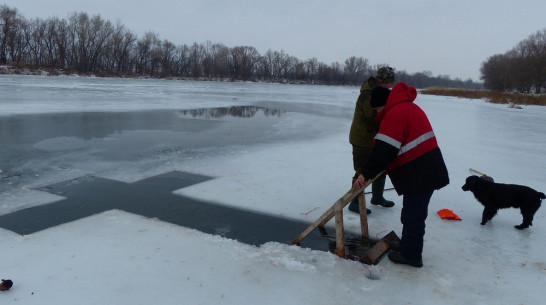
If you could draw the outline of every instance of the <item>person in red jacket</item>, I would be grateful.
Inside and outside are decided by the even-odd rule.
[[[423,267],[422,257],[425,223],[428,213],[428,205],[433,192],[449,184],[448,171],[431,125],[424,111],[413,102],[417,96],[417,90],[403,82],[399,82],[392,89],[385,106],[374,118],[380,122],[379,130],[374,139],[374,144],[370,157],[361,170],[361,174],[355,182],[354,186],[360,188],[367,185],[369,181],[385,169],[395,189],[399,195],[403,195],[403,205],[401,215],[401,221],[403,225],[401,243],[392,243],[388,256],[391,261],[416,267]]]

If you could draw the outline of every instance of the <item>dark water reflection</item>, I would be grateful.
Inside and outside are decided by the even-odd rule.
[[[59,169],[79,168],[79,164],[97,162],[140,162],[163,156],[171,155],[179,160],[206,151],[206,153],[221,153],[225,146],[245,146],[289,140],[306,139],[316,136],[320,133],[308,124],[298,128],[285,128],[281,121],[289,126],[294,122],[306,119],[303,114],[265,107],[249,106],[234,106],[232,107],[206,108],[187,110],[153,110],[147,111],[113,112],[53,113],[47,114],[0,116],[0,193],[8,187],[16,187],[22,185],[47,172]]]
[[[272,109],[263,107],[249,106],[233,106],[231,107],[207,108],[188,110],[181,110],[178,112],[180,115],[189,117],[196,118],[214,119],[223,118],[227,116],[243,118],[248,118],[256,116],[258,114],[263,114],[263,116],[268,117],[272,116],[279,117],[283,115],[286,111],[281,110],[277,109]]]

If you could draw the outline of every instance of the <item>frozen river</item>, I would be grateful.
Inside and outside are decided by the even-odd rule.
[[[546,149],[546,107],[524,106],[520,110],[476,100],[420,95],[415,102],[427,112],[448,167],[451,184],[434,193],[429,207],[423,269],[416,270],[383,259],[376,267],[340,259],[329,253],[285,244],[301,232],[301,224],[313,222],[347,190],[353,174],[351,152],[347,137],[358,88],[239,83],[20,76],[2,76],[0,82],[0,222],[8,228],[0,230],[3,253],[2,277],[14,280],[14,289],[0,295],[6,303],[33,304],[97,303],[112,299],[124,304],[177,301],[181,299],[204,304],[246,304],[250,300],[268,304],[354,304],[364,299],[387,304],[541,304],[546,270],[545,254],[546,216],[544,206],[536,214],[532,228],[522,231],[512,228],[522,220],[518,209],[502,210],[488,225],[480,226],[482,206],[461,187],[471,167],[493,176],[496,182],[525,184],[545,193]],[[379,237],[391,230],[401,233],[400,214],[403,200],[391,190],[384,195],[396,203],[392,209],[372,206],[368,223],[371,236]],[[183,200],[194,215],[196,209],[210,209],[197,222],[204,227],[168,219],[176,200]],[[22,226],[24,221],[39,226],[56,210],[67,210],[67,206],[82,214],[38,227]],[[359,215],[344,212],[345,232],[359,232]],[[441,219],[435,211],[450,208],[463,220],[455,222]],[[143,289],[148,282],[137,279],[160,279],[153,289]],[[236,217],[225,212],[235,210],[250,212]],[[161,206],[164,214],[155,214],[150,207]],[[145,199],[151,204],[144,207],[132,204]],[[286,222],[267,223],[272,218]],[[230,239],[236,234],[242,244]]]
[[[1,96],[0,101],[0,182],[0,207],[8,207],[5,212],[17,209],[18,201],[31,188],[91,173],[98,176],[113,177],[124,180],[136,180],[159,172],[180,168],[185,161],[216,155],[228,155],[237,154],[259,144],[302,140],[322,136],[345,127],[341,122],[351,118],[354,99],[357,93],[357,87],[343,87],[190,81],[121,79],[76,77],[13,76],[2,75],[0,79]]]

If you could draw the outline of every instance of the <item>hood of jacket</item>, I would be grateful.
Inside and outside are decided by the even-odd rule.
[[[380,112],[374,117],[379,123],[388,111],[389,112],[392,108],[401,103],[408,102],[412,102],[416,99],[417,95],[417,91],[415,87],[408,86],[405,82],[398,82],[391,90],[383,111]]]

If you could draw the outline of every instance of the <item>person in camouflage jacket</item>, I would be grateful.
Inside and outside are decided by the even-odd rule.
[[[395,74],[393,69],[388,66],[383,66],[377,69],[376,75],[371,77],[361,85],[359,97],[356,102],[353,118],[349,135],[349,141],[352,146],[353,162],[355,173],[352,179],[351,187],[361,173],[360,171],[364,164],[369,158],[373,145],[373,139],[379,129],[379,122],[373,118],[377,113],[377,109],[371,106],[372,92],[376,87],[391,88],[395,80]],[[394,206],[394,202],[385,199],[383,196],[386,175],[384,174],[377,178],[372,185],[372,196],[371,203],[385,207],[390,207]],[[356,197],[349,205],[349,210],[353,212],[359,213],[358,201]],[[366,213],[371,214],[369,208]]]

